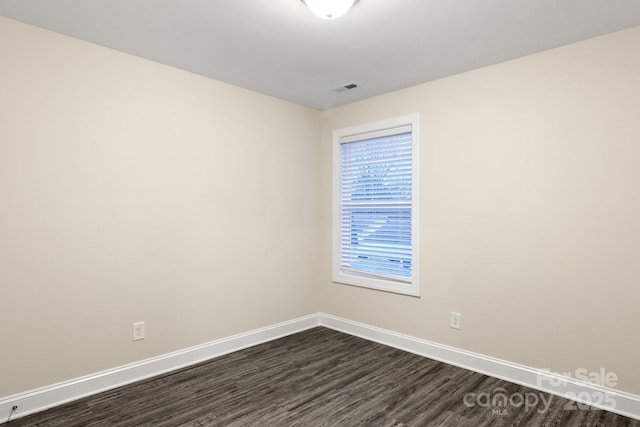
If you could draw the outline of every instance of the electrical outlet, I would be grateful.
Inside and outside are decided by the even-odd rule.
[[[450,325],[451,328],[456,329],[461,329],[461,314],[456,312],[451,312]]]
[[[145,337],[145,323],[143,322],[137,322],[132,324],[132,334],[133,332],[132,339],[134,341],[143,340]]]

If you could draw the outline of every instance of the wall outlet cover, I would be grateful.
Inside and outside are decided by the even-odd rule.
[[[451,328],[456,329],[461,329],[461,314],[456,312],[451,312],[450,325]]]
[[[132,340],[134,341],[143,340],[145,337],[145,323],[143,322],[136,322],[132,324]]]

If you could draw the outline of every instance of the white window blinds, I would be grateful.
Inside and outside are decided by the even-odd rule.
[[[411,283],[413,269],[412,260],[412,209],[413,143],[411,125],[403,126],[340,138],[339,172],[339,261],[341,270],[350,274],[402,283]]]

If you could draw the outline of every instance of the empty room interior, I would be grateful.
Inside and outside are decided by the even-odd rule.
[[[358,0],[341,16],[316,16],[310,7],[323,1],[154,0],[0,0],[0,424],[51,425],[66,412],[71,425],[398,425],[521,425],[640,426],[640,162],[640,3],[629,0],[406,0]],[[196,388],[189,411],[139,418],[142,409],[97,409],[106,403],[82,403],[144,384],[170,383],[195,372],[207,381],[207,387],[181,387],[180,399]],[[286,356],[290,373],[264,375]],[[138,392],[140,408],[162,393]],[[214,406],[224,395],[234,402],[233,410]],[[378,160],[392,151],[403,160]],[[255,384],[257,392],[242,394],[245,384]]]

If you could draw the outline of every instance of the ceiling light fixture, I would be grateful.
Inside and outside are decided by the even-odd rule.
[[[313,13],[317,16],[324,19],[335,19],[345,14],[358,0],[302,0]]]

